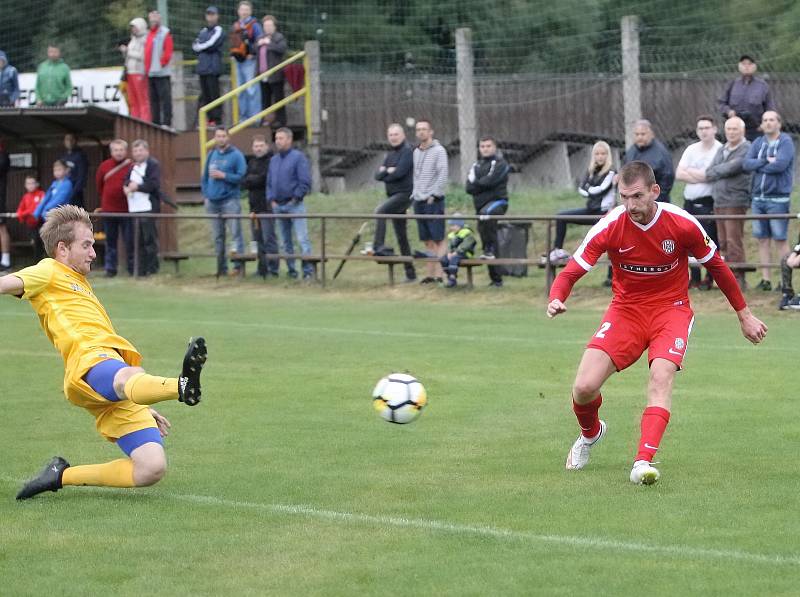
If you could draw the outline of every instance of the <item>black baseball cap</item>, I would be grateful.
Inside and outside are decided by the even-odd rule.
[[[756,63],[755,59],[752,55],[748,54],[742,54],[739,60],[739,62],[746,60],[748,60],[751,62]]]

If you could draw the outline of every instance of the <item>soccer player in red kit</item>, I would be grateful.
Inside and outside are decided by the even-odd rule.
[[[768,327],[751,313],[731,271],[720,257],[713,242],[693,216],[672,204],[655,202],[661,191],[650,165],[634,161],[621,168],[618,186],[622,202],[594,226],[552,286],[547,314],[550,319],[566,311],[565,301],[576,281],[594,266],[603,253],[607,253],[613,267],[613,299],[598,329],[588,344],[580,363],[572,390],[573,408],[582,431],[567,455],[566,469],[581,469],[588,463],[590,450],[606,433],[606,425],[597,414],[602,403],[601,386],[611,375],[633,365],[647,348],[650,370],[646,407],[642,416],[639,446],[630,475],[631,483],[648,484],[656,483],[661,473],[651,464],[670,418],[672,385],[676,371],[680,370],[694,319],[688,297],[688,256],[692,255],[705,266],[736,312],[744,337],[756,345],[765,338]]]

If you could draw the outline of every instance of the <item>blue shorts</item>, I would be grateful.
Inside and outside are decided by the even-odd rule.
[[[770,219],[768,220],[753,220],[752,224],[753,236],[758,239],[773,239],[779,241],[783,241],[787,240],[788,225],[788,219]],[[755,197],[752,201],[752,212],[754,215],[761,214],[789,214],[790,200],[756,199]]]
[[[117,396],[113,386],[114,377],[119,370],[128,367],[127,363],[110,358],[93,366],[83,378],[93,391],[109,401],[135,406],[128,401],[124,401]],[[151,442],[164,445],[160,432],[157,428],[149,426],[123,435],[116,440],[118,447],[128,456],[137,448]],[[142,410],[141,406],[136,409]]]
[[[443,217],[442,219],[433,219],[417,220],[419,237],[421,241],[432,241],[439,242],[444,240],[445,236],[445,221]],[[418,215],[444,215],[445,211],[445,199],[442,197],[429,203],[426,201],[414,201],[414,213]]]

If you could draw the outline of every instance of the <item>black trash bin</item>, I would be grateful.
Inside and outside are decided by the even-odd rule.
[[[499,224],[498,229],[497,258],[514,258],[527,259],[527,249],[531,225],[529,222],[506,222]],[[525,277],[528,275],[528,268],[527,264],[518,264],[516,265],[500,265],[496,266],[499,273],[504,276]]]

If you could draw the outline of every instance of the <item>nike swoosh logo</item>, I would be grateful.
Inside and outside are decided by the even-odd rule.
[[[619,253],[625,253],[635,248],[635,246],[632,246],[625,249],[619,249]]]
[[[658,447],[656,447],[652,446],[647,443],[645,443],[644,446],[645,447],[649,449],[656,450],[658,450]]]
[[[683,354],[679,352],[675,351],[671,348],[667,351],[671,354],[679,356],[683,356]]]

